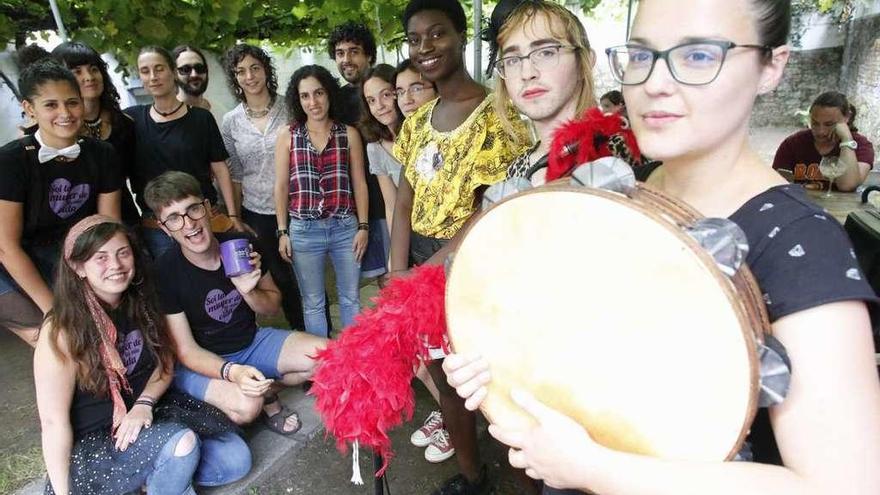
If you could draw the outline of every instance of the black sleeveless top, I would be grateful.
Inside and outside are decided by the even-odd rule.
[[[122,395],[128,410],[144,390],[157,364],[145,343],[141,330],[137,328],[119,311],[111,311],[107,313],[117,327],[117,349],[127,370],[126,374],[131,390],[131,394],[122,389]],[[108,392],[100,396],[86,392],[77,387],[73,399],[70,411],[70,419],[76,440],[93,431],[104,428],[109,432],[112,426],[113,412],[113,404]]]

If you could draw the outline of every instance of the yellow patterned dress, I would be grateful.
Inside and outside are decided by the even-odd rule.
[[[439,99],[425,104],[405,121],[393,148],[394,155],[404,167],[404,173],[414,192],[411,222],[413,232],[423,236],[441,239],[451,239],[475,211],[476,189],[497,183],[505,178],[509,164],[528,147],[525,128],[513,108],[509,107],[509,118],[516,126],[522,137],[518,140],[510,137],[504,130],[492,104],[493,95],[489,94],[461,125],[449,132],[436,131],[431,124],[432,113]]]

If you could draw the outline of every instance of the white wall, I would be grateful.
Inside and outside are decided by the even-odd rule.
[[[19,133],[18,126],[22,124],[22,109],[12,90],[0,78],[0,146],[18,137]],[[0,69],[13,83],[17,85],[18,77],[18,68],[12,60],[12,52],[0,52]]]

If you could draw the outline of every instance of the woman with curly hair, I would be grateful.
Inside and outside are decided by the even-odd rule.
[[[341,122],[342,102],[338,83],[326,69],[317,65],[308,65],[299,69],[292,75],[285,98],[291,121],[289,127],[278,132],[275,150],[275,183],[274,192],[279,254],[292,264],[302,295],[306,332],[323,337],[329,337],[325,315],[324,272],[326,257],[330,257],[334,267],[343,328],[351,324],[360,307],[359,296],[360,263],[366,249],[368,238],[368,194],[364,167],[363,146],[358,130]]]
[[[269,55],[261,48],[247,44],[239,44],[228,50],[223,59],[223,65],[230,89],[240,103],[224,116],[220,129],[224,144],[229,154],[229,165],[234,191],[233,197],[245,223],[255,231],[265,263],[282,293],[282,308],[292,328],[304,328],[301,300],[298,287],[288,264],[282,260],[276,246],[276,224],[273,191],[275,183],[274,154],[275,138],[279,130],[287,125],[289,120],[283,98],[278,98],[278,82],[275,68]]]

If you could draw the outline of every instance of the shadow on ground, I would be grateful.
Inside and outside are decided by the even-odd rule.
[[[361,471],[366,485],[357,486],[350,483],[352,472],[351,455],[343,456],[336,450],[334,438],[325,439],[323,433],[319,433],[293,457],[286,459],[274,470],[250,488],[250,493],[256,495],[365,495],[375,493],[371,476],[372,457],[361,451]],[[423,457],[424,449],[413,446],[409,441],[409,437],[436,404],[424,388],[420,384],[416,386],[416,412],[412,421],[390,433],[396,456],[391,462],[387,475],[389,489],[386,495],[429,495],[447,478],[458,472],[455,456],[440,464],[429,464]],[[524,493],[516,484],[505,462],[506,451],[487,433],[485,421],[480,421],[478,429],[481,453],[496,483],[496,495],[511,495]]]

